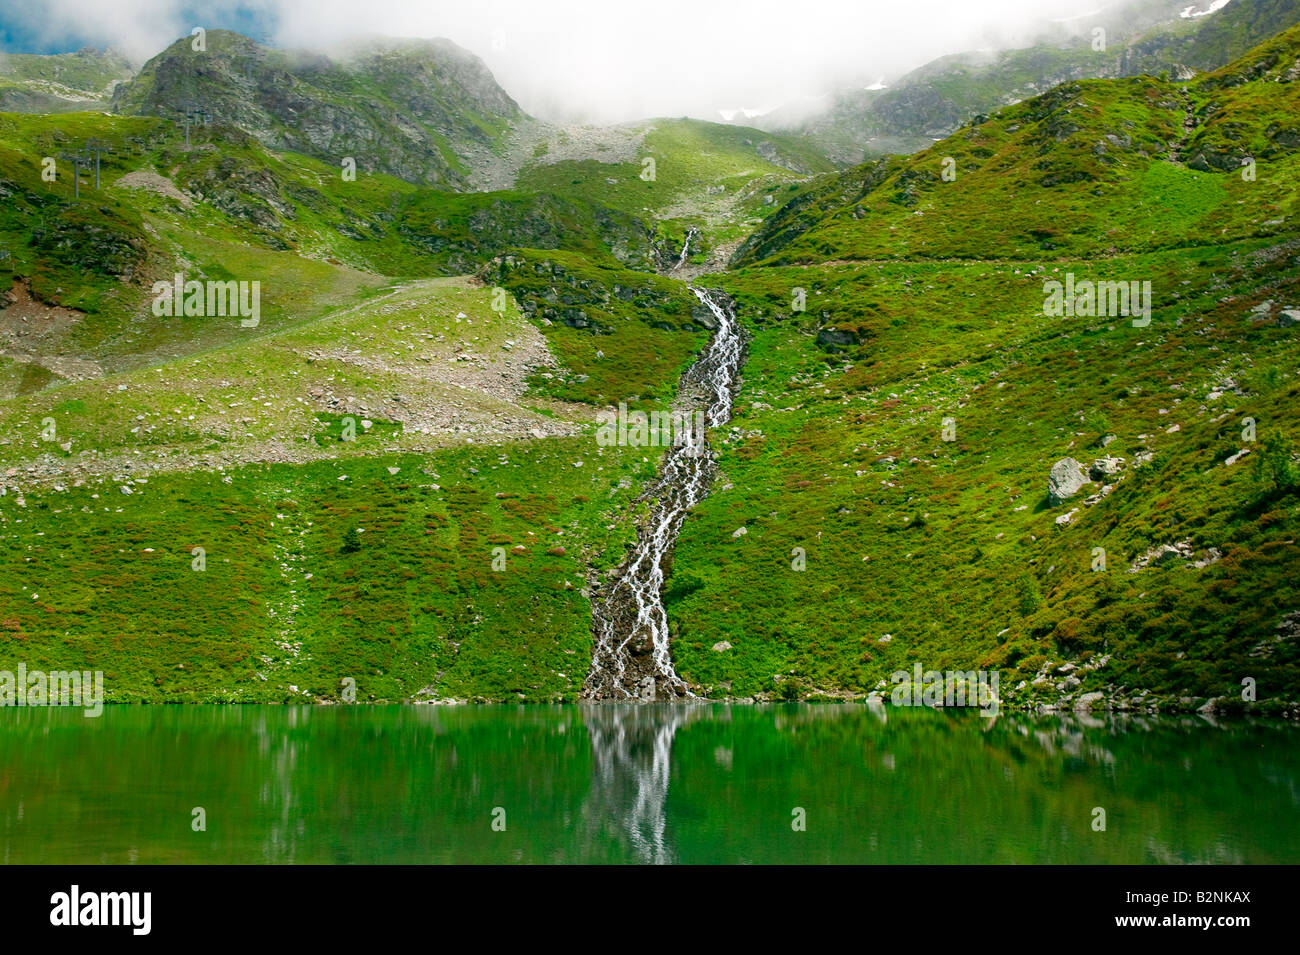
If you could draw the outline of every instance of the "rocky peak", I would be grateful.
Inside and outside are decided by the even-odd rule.
[[[359,170],[385,172],[413,182],[460,187],[473,156],[494,147],[510,121],[524,115],[478,58],[447,40],[364,40],[332,55],[271,49],[235,32],[209,30],[203,50],[194,50],[191,36],[180,39],[145,64],[137,76],[116,90],[111,106],[118,113],[161,116],[180,122],[196,110],[207,123],[239,127],[270,148],[302,152],[334,164],[352,156]]]

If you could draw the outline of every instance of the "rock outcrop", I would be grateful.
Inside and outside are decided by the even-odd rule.
[[[1049,475],[1048,486],[1049,499],[1053,505],[1058,505],[1079,492],[1088,481],[1082,464],[1070,456],[1058,461],[1053,465]]]

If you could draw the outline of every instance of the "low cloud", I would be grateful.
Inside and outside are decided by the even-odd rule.
[[[241,30],[279,45],[327,49],[361,33],[411,37],[445,36],[482,57],[508,92],[529,112],[550,119],[611,122],[661,115],[721,119],[720,109],[756,112],[843,86],[867,86],[949,52],[1029,43],[1052,20],[1085,28],[1098,0],[905,0],[807,0],[795,5],[774,0],[659,0],[655,4],[602,0],[490,0],[470,3],[439,0],[211,0],[200,6],[176,0],[46,0],[6,15],[7,48],[12,52],[113,46],[141,62],[196,26]]]

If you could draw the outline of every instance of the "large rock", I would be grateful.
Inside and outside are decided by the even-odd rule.
[[[1195,555],[1195,549],[1190,538],[1168,544],[1162,544],[1149,548],[1146,552],[1135,559],[1129,569],[1129,573],[1135,573],[1149,566],[1160,566],[1176,560],[1185,560],[1190,561]]]
[[[712,310],[702,303],[697,303],[691,306],[691,319],[696,323],[711,331],[717,330],[719,326],[718,321]]]
[[[1088,478],[1081,463],[1071,457],[1067,457],[1058,461],[1052,466],[1049,476],[1049,498],[1052,504],[1056,505],[1073,496],[1088,483]]]

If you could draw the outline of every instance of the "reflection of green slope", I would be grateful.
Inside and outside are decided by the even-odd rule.
[[[1284,862],[1300,851],[1289,823],[1290,785],[1298,766],[1288,752],[1288,728],[1218,730],[1169,722],[1086,727],[1066,718],[1039,721],[1005,716],[991,726],[979,717],[890,708],[883,724],[859,707],[731,709],[729,721],[701,720],[678,732],[674,745],[674,774],[668,802],[669,827],[680,843],[679,860],[687,864],[713,861],[908,864],[1108,864]],[[791,831],[792,808],[806,809],[807,831]],[[1092,831],[1093,809],[1106,809],[1107,831]],[[1247,779],[1270,779],[1262,791]],[[1239,769],[1221,773],[1220,760]]]
[[[14,820],[5,841],[10,863],[619,863],[643,859],[626,830],[661,793],[650,778],[655,750],[647,743],[630,751],[608,779],[607,742],[589,733],[590,711],[576,708],[121,707],[89,721],[78,712],[4,710],[0,742],[0,816]],[[987,721],[890,709],[885,724],[860,707],[702,709],[675,731],[664,766],[663,836],[670,858],[682,863],[1066,864],[1289,863],[1299,854],[1292,796],[1300,770],[1287,728],[1251,725],[1224,729],[1169,720],[1085,726],[1069,719]],[[193,806],[206,809],[207,831],[190,831]],[[790,828],[795,806],[807,813],[806,832]],[[1091,829],[1096,806],[1107,811],[1105,832]],[[504,810],[505,831],[492,828],[496,810]]]
[[[591,750],[575,712],[552,709],[388,708],[381,710],[188,708],[123,708],[83,726],[60,721],[61,713],[39,713],[0,742],[0,766],[27,764],[20,786],[28,832],[44,831],[46,821],[59,812],[83,838],[62,844],[56,854],[69,860],[186,864],[214,862],[352,864],[380,862],[434,863],[471,862],[619,861],[620,847],[611,842],[569,850],[557,861],[552,847],[566,844],[571,833],[568,812],[580,804],[591,781]],[[45,721],[53,724],[46,754],[99,753],[73,761],[56,776],[57,762],[33,762]],[[204,806],[209,826],[204,834],[190,831],[190,806]],[[492,830],[492,810],[506,808],[506,832]],[[31,858],[54,859],[55,845],[48,843],[44,852],[33,845]],[[4,812],[11,815],[12,783],[0,791]],[[10,861],[27,856],[28,847],[11,844]],[[84,750],[88,725],[98,745]],[[113,806],[110,826],[101,812]]]

